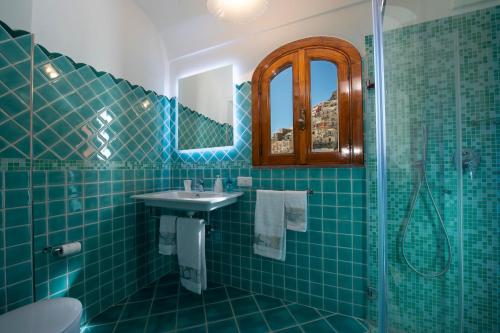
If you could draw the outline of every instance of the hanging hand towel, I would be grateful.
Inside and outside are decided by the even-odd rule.
[[[300,232],[306,232],[307,228],[307,214],[308,216],[307,207],[307,191],[285,191],[285,217],[287,229]]]
[[[205,255],[205,229],[203,220],[188,218],[177,218],[177,247],[179,271],[181,283],[185,288],[198,294],[207,288],[206,264]]]
[[[177,253],[176,242],[176,224],[177,216],[163,215],[160,217],[159,238],[159,253],[163,255],[172,255]]]
[[[257,197],[255,211],[255,228],[254,253],[267,257],[283,261],[285,260],[286,252],[286,233],[284,215],[284,192],[280,191],[257,190]]]

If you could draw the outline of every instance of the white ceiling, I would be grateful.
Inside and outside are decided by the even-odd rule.
[[[258,33],[262,33],[288,24],[321,15],[348,6],[370,0],[270,0],[267,12],[251,24],[242,25],[226,22],[209,15],[206,6],[206,0],[133,0],[143,10],[157,28],[164,40],[167,52],[167,56],[170,61],[207,49],[211,48]]]

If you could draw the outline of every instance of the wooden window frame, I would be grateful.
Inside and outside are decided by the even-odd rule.
[[[362,68],[361,57],[357,49],[347,41],[332,37],[321,36],[307,38],[286,44],[272,52],[261,61],[254,72],[252,79],[252,160],[254,166],[362,166],[364,162],[363,135]],[[312,152],[311,142],[310,65],[312,60],[326,60],[337,64],[338,76],[339,130],[339,152]],[[293,122],[294,154],[271,154],[270,147],[270,83],[273,78],[291,65],[293,73]],[[299,130],[299,119],[302,112],[305,116],[306,130]]]

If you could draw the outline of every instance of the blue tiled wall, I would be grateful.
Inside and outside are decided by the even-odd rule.
[[[366,311],[366,215],[365,173],[363,168],[262,169],[251,167],[251,85],[247,82],[237,86],[236,99],[236,134],[235,147],[198,152],[172,152],[171,188],[182,188],[182,179],[204,179],[207,188],[211,189],[216,176],[221,175],[225,180],[229,177],[235,181],[237,176],[253,176],[253,188],[238,188],[245,194],[237,204],[214,212],[211,218],[217,229],[207,242],[207,261],[210,280],[312,306],[364,318]],[[305,233],[287,231],[287,260],[283,263],[253,254],[253,230],[256,189],[293,190],[302,190],[312,188],[315,192],[309,199],[309,230]]]
[[[168,166],[166,162],[169,145],[169,114],[170,100],[102,72],[97,72],[87,65],[75,63],[67,57],[59,54],[49,53],[37,44],[34,56],[33,152],[34,156],[33,172],[35,284],[36,299],[68,295],[79,298],[84,304],[86,317],[90,318],[150,282],[170,271],[170,258],[158,255],[155,246],[157,222],[142,204],[137,204],[129,197],[134,194],[161,190],[168,187]],[[77,240],[83,244],[82,254],[65,259],[55,259],[42,252],[44,247]],[[60,74],[57,78],[51,80],[43,73],[48,63]]]
[[[84,305],[87,318],[92,317],[135,291],[146,284],[155,280],[170,271],[170,257],[158,256],[156,246],[157,212],[146,212],[143,205],[138,205],[129,197],[134,194],[165,189],[167,180],[164,169],[147,167],[125,168],[119,166],[85,169],[64,166],[60,168],[35,168],[33,175],[34,246],[35,280],[36,299],[69,295],[80,299]],[[81,254],[62,259],[52,257],[43,252],[45,246],[64,243],[73,241],[82,241],[83,250]]]
[[[158,255],[156,247],[157,212],[134,202],[130,197],[134,194],[165,189],[169,184],[169,168],[166,162],[170,152],[170,100],[86,65],[75,63],[64,55],[49,52],[39,45],[34,46],[33,91],[33,119],[31,124],[30,117],[31,35],[23,35],[4,26],[0,29],[0,105],[1,124],[0,139],[2,214],[0,245],[0,313],[35,300],[68,295],[80,299],[84,307],[84,321],[171,270],[171,258]],[[83,249],[81,254],[62,259],[56,259],[42,249],[71,241],[81,241]],[[50,78],[45,72],[49,63],[57,73],[57,77]],[[29,148],[33,137],[33,151]],[[30,125],[34,133],[30,137]]]
[[[415,332],[459,332],[460,318],[459,308],[460,296],[459,246],[463,246],[463,278],[464,332],[498,332],[500,328],[499,247],[499,166],[500,64],[500,6],[488,9],[386,32],[384,36],[387,123],[388,183],[389,324],[394,331]],[[450,270],[442,277],[430,279],[420,277],[409,269],[401,257],[401,225],[408,212],[408,205],[417,180],[417,161],[422,158],[424,125],[429,129],[428,152],[426,167],[430,186],[442,215],[451,240],[453,260]],[[406,245],[409,260],[423,272],[436,272],[443,268],[447,258],[446,243],[427,194],[419,196],[408,234]],[[369,187],[368,204],[370,227],[369,237],[373,240],[377,238],[375,129],[373,94],[369,93],[365,109],[366,123],[367,174]],[[481,164],[472,179],[465,173],[457,172],[453,161],[458,139],[462,141],[462,147],[471,149],[480,154]],[[377,249],[374,240],[370,248],[370,270],[371,284],[376,287]],[[367,64],[372,74],[372,39],[367,38]],[[370,302],[370,316],[376,319],[376,302]],[[460,232],[464,240],[460,244]]]
[[[1,195],[0,210],[0,313],[13,309],[21,305],[32,302],[33,298],[32,285],[31,215],[30,188],[31,183],[29,170],[30,144],[29,136],[30,130],[30,86],[32,35],[25,32],[11,31],[8,27],[1,25],[0,30],[0,178],[0,191]]]

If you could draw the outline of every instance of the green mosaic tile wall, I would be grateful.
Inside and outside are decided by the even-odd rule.
[[[236,189],[244,192],[244,196],[236,204],[212,213],[211,219],[216,229],[207,242],[207,260],[209,280],[331,311],[364,318],[366,314],[367,256],[367,243],[365,170],[361,168],[262,169],[251,168],[251,137],[251,85],[247,82],[237,86],[236,99],[236,132],[238,136],[234,148],[199,152],[187,152],[173,153],[171,169],[171,188],[182,188],[182,179],[205,179],[205,188],[212,189],[215,176],[219,175],[224,179],[232,178],[235,183],[237,176],[253,176],[253,187]],[[256,189],[293,190],[303,190],[310,188],[315,192],[309,199],[309,227],[307,233],[287,232],[287,258],[285,263],[253,255],[253,230]]]
[[[180,103],[178,103],[178,125],[180,129],[178,141],[179,145],[179,149],[193,149],[232,146],[233,144],[233,126],[226,123],[222,124],[199,113]]]
[[[386,93],[388,170],[389,320],[391,330],[409,332],[458,332],[460,323],[459,304],[460,286],[458,248],[463,245],[464,315],[464,332],[498,332],[500,328],[499,253],[499,169],[500,61],[500,6],[488,9],[386,32],[384,38]],[[401,257],[401,224],[407,213],[409,201],[417,179],[416,164],[421,157],[423,144],[422,126],[427,126],[429,133],[427,171],[430,186],[443,215],[445,224],[451,238],[453,259],[451,269],[444,277],[432,279],[420,278],[406,266]],[[419,196],[407,242],[410,261],[423,271],[429,272],[441,270],[447,257],[444,240],[428,196],[424,194]],[[374,96],[370,91],[366,96],[366,134],[368,194],[369,238],[375,240],[377,236],[376,201],[376,166],[374,116]],[[453,164],[457,141],[461,136],[463,148],[471,148],[482,156],[480,166],[473,179],[463,174],[463,186],[459,188],[460,175]],[[370,248],[370,285],[376,286],[377,248],[374,240]],[[372,39],[367,37],[367,63],[369,73],[373,73],[372,56],[373,52]],[[376,319],[376,302],[370,302],[370,317]],[[463,192],[461,210],[458,201],[459,189]],[[463,229],[459,229],[459,218],[463,212]],[[459,232],[463,232],[463,244],[459,243]],[[462,119],[457,127],[458,114]]]
[[[25,159],[30,157],[30,144],[29,140],[30,124],[30,89],[32,35],[19,31],[13,32],[6,26],[0,23],[0,179],[0,191],[1,195],[0,204],[0,313],[10,310],[33,301],[32,284],[31,224],[30,181],[29,172],[25,171],[20,172],[8,171],[21,169],[29,170],[29,165]]]

